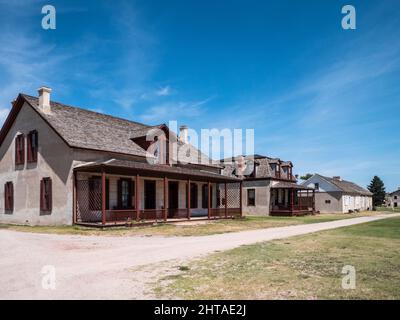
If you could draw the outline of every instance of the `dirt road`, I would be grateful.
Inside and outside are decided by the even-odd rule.
[[[207,236],[187,237],[134,236],[130,237],[113,237],[39,234],[0,230],[0,299],[135,299],[152,298],[146,291],[145,284],[152,276],[148,271],[140,270],[139,266],[154,264],[154,270],[157,271],[157,263],[169,260],[178,260],[183,261],[219,250],[227,250],[243,245],[283,238],[358,224],[400,215],[392,214],[370,217],[364,217],[321,223],[255,230]],[[55,289],[43,288],[43,279],[55,279]]]

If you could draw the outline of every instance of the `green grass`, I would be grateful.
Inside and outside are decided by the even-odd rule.
[[[377,207],[376,209],[377,211],[388,212],[396,213],[400,212],[400,207],[393,208],[383,207]]]
[[[400,299],[400,218],[395,217],[374,222],[275,241],[241,247],[229,251],[213,254],[190,263],[187,268],[170,277],[160,279],[154,288],[154,292],[161,298],[206,299]],[[342,290],[342,268],[346,265],[354,266],[356,270],[356,290]]]
[[[152,235],[171,236],[199,236],[258,229],[311,223],[326,222],[363,216],[369,216],[378,214],[378,212],[365,212],[356,214],[321,214],[312,216],[294,217],[247,216],[242,219],[226,219],[211,221],[196,221],[181,223],[168,224],[161,223],[148,226],[138,226],[129,228],[125,227],[119,227],[102,229],[77,226],[21,226],[0,224],[0,229],[7,229],[26,232],[60,234],[94,235],[117,236]]]

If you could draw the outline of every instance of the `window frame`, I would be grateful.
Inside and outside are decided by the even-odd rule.
[[[134,182],[132,179],[126,178],[120,178],[118,181],[117,195],[118,201],[117,208],[123,210],[130,209],[134,209],[133,193],[136,186],[135,187]],[[127,193],[127,197],[126,199],[127,201],[126,206],[123,202],[123,184],[127,182],[127,188],[128,188]]]
[[[40,186],[40,211],[46,213],[50,213],[52,210],[52,179],[49,177],[45,177],[41,179]]]
[[[247,189],[247,206],[252,206],[250,207],[256,206],[256,189],[252,188],[251,189]],[[250,197],[250,193],[253,193],[253,197]]]
[[[14,193],[13,182],[11,181],[7,181],[4,186],[4,208],[6,212],[13,212],[14,208]]]
[[[24,165],[25,163],[25,135],[22,133],[21,133],[17,135],[15,139],[15,165],[19,166],[20,165]]]
[[[38,148],[38,132],[37,130],[33,130],[29,132],[27,136],[27,162],[29,163],[33,163],[37,162]],[[33,144],[33,136],[35,140]]]
[[[195,183],[190,183],[190,207],[191,209],[195,209],[198,208],[198,185]]]

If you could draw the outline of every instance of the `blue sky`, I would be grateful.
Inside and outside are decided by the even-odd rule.
[[[151,124],[166,123],[171,119],[194,128],[255,128],[255,152],[293,161],[296,173],[316,172],[330,176],[338,175],[366,186],[374,175],[380,175],[390,192],[400,185],[400,18],[400,2],[395,0],[343,1],[330,0],[216,1],[173,0],[147,1],[8,1],[0,0],[0,122],[7,116],[11,100],[20,92],[36,95],[36,89],[43,84],[52,87],[54,100]],[[357,11],[357,29],[344,31],[341,27],[341,7],[346,4],[353,4]],[[41,29],[41,7],[46,4],[55,5],[57,12],[57,30]]]

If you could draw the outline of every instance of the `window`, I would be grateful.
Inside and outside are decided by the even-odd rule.
[[[197,208],[198,206],[198,188],[197,184],[193,183],[191,183],[190,186],[190,208]]]
[[[4,187],[5,205],[5,211],[12,212],[13,210],[14,200],[13,187],[13,183],[11,182],[6,182]]]
[[[315,183],[314,186],[315,190],[318,191],[319,191],[319,183]]]
[[[204,184],[202,187],[202,208],[208,208],[208,184]],[[213,194],[212,187],[211,185],[210,187],[210,191],[211,195]],[[212,204],[213,200],[211,196],[211,202],[210,204],[212,208]]]
[[[27,141],[27,161],[30,162],[35,162],[37,161],[38,145],[38,133],[35,129],[28,134]]]
[[[51,212],[52,208],[52,182],[51,178],[42,178],[40,185],[40,210],[43,212]]]
[[[15,142],[15,164],[18,165],[23,165],[24,163],[24,135],[22,134],[20,134],[16,137]]]
[[[89,210],[97,211],[102,210],[102,189],[101,182],[102,184],[101,177],[99,176],[94,176],[90,178],[89,179]],[[110,180],[106,179],[106,209],[109,209],[109,181]]]
[[[331,202],[331,200],[325,200],[325,202],[326,204],[330,204]]]
[[[128,179],[120,179],[118,182],[118,208],[121,209],[129,209],[133,208],[132,203],[132,194],[134,189],[133,182],[132,180]]]
[[[396,196],[394,196],[394,199],[397,200],[399,198]]]
[[[255,206],[255,189],[248,189],[247,192],[247,205],[250,206]]]

